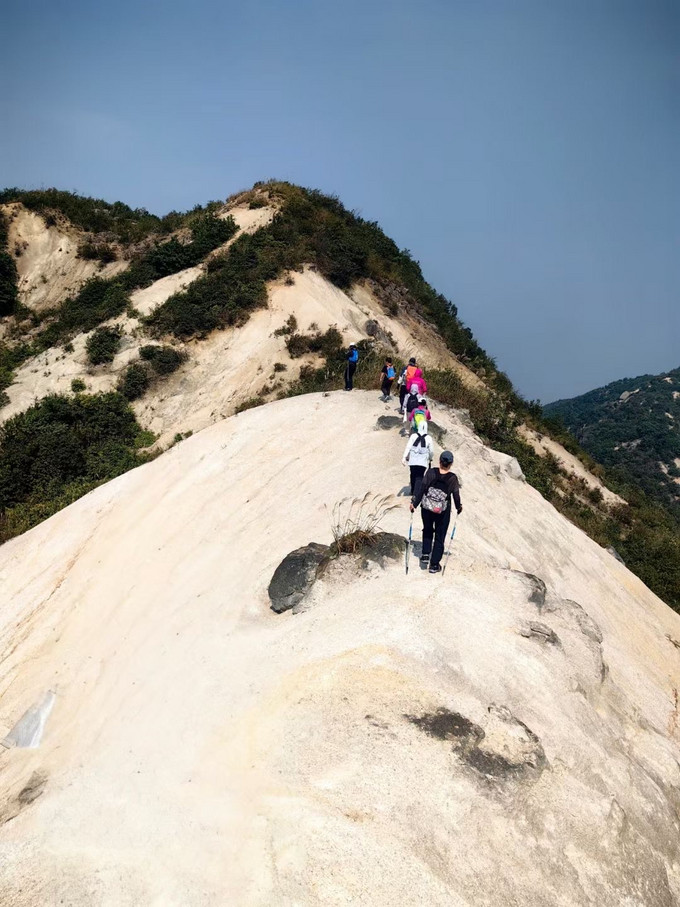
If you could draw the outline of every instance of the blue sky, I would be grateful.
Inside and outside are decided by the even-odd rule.
[[[55,186],[163,212],[226,196],[260,179],[281,178],[332,192],[413,252],[430,283],[457,303],[461,317],[525,396],[547,400],[573,395],[618,378],[680,366],[680,5],[674,0],[434,0],[378,2],[345,0],[117,2],[11,3],[5,6],[0,141],[0,185]]]

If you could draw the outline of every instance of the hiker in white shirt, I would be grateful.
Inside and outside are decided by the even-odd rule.
[[[410,480],[411,494],[415,495],[424,474],[431,464],[434,456],[434,446],[432,440],[427,431],[427,423],[421,423],[417,433],[411,434],[407,443],[402,460],[403,465],[410,465]]]

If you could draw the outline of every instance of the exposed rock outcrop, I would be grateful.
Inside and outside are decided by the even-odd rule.
[[[447,907],[453,904],[676,907],[680,897],[679,838],[680,620],[631,573],[564,518],[528,484],[489,470],[496,458],[450,410],[436,413],[463,477],[463,509],[444,578],[403,567],[403,536],[409,524],[408,502],[385,515],[383,530],[392,535],[395,556],[377,564],[362,553],[335,558],[303,593],[332,539],[329,508],[364,491],[393,494],[404,482],[399,431],[376,431],[376,394],[357,391],[293,398],[250,410],[188,438],[163,456],[102,486],[0,550],[0,726],[4,737],[49,689],[58,695],[36,749],[0,748],[0,903],[14,907],[169,904],[193,907],[356,904]],[[278,601],[303,594],[296,617],[272,615],[267,591],[279,564],[314,539],[321,550],[280,579]],[[415,518],[414,549],[422,536]]]

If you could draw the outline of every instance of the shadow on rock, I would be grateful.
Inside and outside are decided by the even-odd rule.
[[[535,781],[548,765],[543,748],[537,735],[518,719],[504,706],[491,705],[488,709],[488,717],[483,728],[460,714],[444,708],[418,716],[405,714],[406,719],[428,735],[440,741],[450,742],[453,750],[461,760],[487,781],[520,780]]]

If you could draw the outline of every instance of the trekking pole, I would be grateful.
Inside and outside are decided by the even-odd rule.
[[[413,513],[411,513],[410,523],[407,544],[406,542],[405,559],[405,573],[408,574],[409,566],[409,560],[410,550],[412,535],[413,517]]]
[[[451,551],[451,547],[454,537],[456,529],[457,517],[456,517],[451,534],[449,541],[449,547],[446,553],[444,565],[442,571],[442,577],[444,575],[448,561]]]

